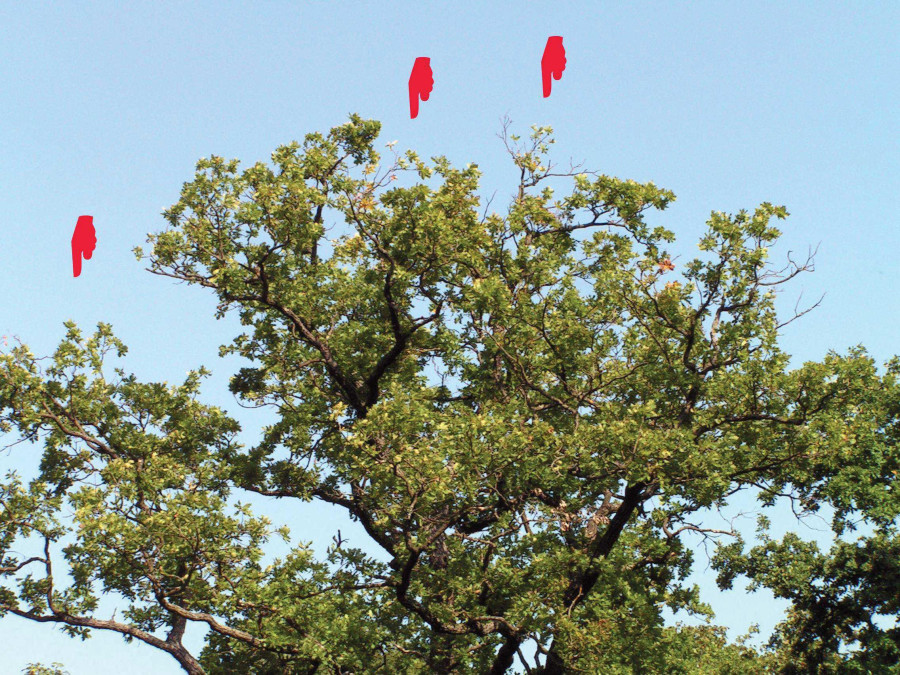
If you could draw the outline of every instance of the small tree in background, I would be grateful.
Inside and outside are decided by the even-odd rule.
[[[275,408],[277,419],[252,448],[237,444],[238,425],[222,411],[196,400],[203,369],[178,386],[140,382],[107,361],[126,350],[106,324],[86,338],[73,323],[52,359],[43,363],[20,344],[0,359],[2,429],[43,447],[40,476],[27,484],[11,472],[0,489],[1,612],[53,624],[83,638],[93,629],[111,630],[166,651],[189,673],[505,673],[515,666],[533,673],[617,672],[624,673],[881,672],[900,663],[898,630],[872,617],[898,614],[897,469],[898,361],[881,373],[861,348],[793,368],[778,346],[779,330],[799,314],[778,318],[774,294],[811,262],[771,266],[767,257],[786,209],[766,203],[752,212],[712,213],[696,259],[673,263],[672,232],[644,221],[649,209],[664,210],[675,196],[656,186],[589,173],[556,173],[547,160],[551,130],[536,127],[529,143],[503,133],[520,179],[506,213],[480,213],[477,166],[456,169],[442,156],[425,163],[412,151],[383,166],[374,146],[381,125],[352,115],[348,124],[277,149],[270,166],[207,158],[166,215],[170,228],[150,237],[150,271],[209,289],[218,297],[218,317],[234,310],[247,329],[222,350],[249,360],[230,382],[241,402]],[[793,603],[765,653],[727,641],[721,628],[664,625],[663,608],[709,615],[695,588],[683,584],[693,561],[687,534],[722,539],[714,560],[725,588],[740,574]],[[872,536],[824,552],[792,535],[769,539],[747,549],[737,533],[710,529],[702,516],[749,489],[767,506],[786,495],[803,511],[830,506],[838,535],[863,520]],[[245,491],[280,498],[284,505],[317,500],[346,511],[370,536],[366,547],[351,547],[338,537],[323,557],[302,545],[268,565],[262,562],[272,527],[233,499]],[[210,629],[204,652],[191,655],[181,640],[190,622]],[[98,600],[109,593],[128,607],[117,619],[97,616]],[[567,180],[571,191],[559,199],[546,184]],[[53,555],[68,566],[62,577]]]
[[[63,664],[55,662],[48,666],[38,663],[29,663],[23,671],[22,670],[23,675],[70,675],[70,673],[64,669]]]

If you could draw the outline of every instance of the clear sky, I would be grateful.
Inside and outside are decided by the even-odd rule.
[[[16,3],[0,3],[0,335],[17,335],[39,354],[51,352],[63,334],[62,321],[71,317],[87,330],[105,320],[130,347],[128,367],[142,379],[180,381],[188,369],[205,363],[216,373],[205,388],[208,402],[224,406],[252,430],[262,419],[239,408],[225,387],[236,363],[217,359],[217,348],[237,333],[235,320],[215,321],[212,295],[148,274],[130,252],[164,224],[160,212],[174,202],[199,157],[215,154],[251,162],[267,159],[275,146],[345,122],[350,111],[383,121],[381,144],[394,140],[424,157],[443,153],[460,166],[475,161],[484,173],[484,196],[498,190],[494,208],[503,209],[516,175],[497,135],[504,114],[524,136],[531,124],[551,124],[556,131],[555,160],[583,162],[586,169],[657,184],[674,191],[679,199],[657,221],[675,231],[689,251],[711,210],[735,211],[767,201],[786,205],[791,215],[774,259],[820,245],[814,273],[796,282],[791,299],[825,297],[821,308],[786,330],[783,345],[799,362],[863,342],[880,362],[900,351],[898,196],[900,192],[900,3],[775,2],[609,3],[393,2],[387,3]],[[181,673],[171,658],[137,642],[127,646],[117,635],[97,635],[85,644],[68,639],[49,626],[6,617],[0,621],[0,675],[18,672],[27,661],[62,661],[73,675]],[[743,630],[753,620],[767,630],[778,620],[781,605],[759,595],[747,599],[740,590],[721,594],[700,574],[705,594],[724,624]],[[281,503],[267,506],[292,524],[295,536],[325,545],[344,520],[319,507],[288,513]],[[548,100],[541,97],[540,58],[548,35],[563,35],[569,65]],[[92,214],[99,242],[81,277],[72,279],[69,241],[77,218]],[[415,120],[409,120],[406,84],[417,56],[430,56],[435,89]],[[37,449],[20,446],[12,456],[0,455],[0,470],[24,465]]]

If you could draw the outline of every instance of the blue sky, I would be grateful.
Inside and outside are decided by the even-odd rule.
[[[236,363],[217,359],[217,348],[237,332],[235,320],[215,321],[212,296],[145,273],[130,251],[164,223],[159,212],[174,202],[199,157],[217,154],[251,163],[268,158],[275,146],[345,122],[350,111],[383,121],[382,143],[398,139],[397,149],[414,148],[424,157],[444,153],[456,164],[478,163],[483,172],[483,195],[498,194],[493,208],[503,209],[516,175],[496,134],[507,113],[523,136],[531,124],[551,124],[555,130],[554,159],[672,189],[679,199],[657,221],[674,230],[689,251],[711,210],[735,211],[767,201],[786,205],[791,214],[774,257],[819,246],[815,273],[796,282],[791,299],[824,297],[822,307],[786,330],[783,345],[799,362],[863,342],[880,362],[900,351],[900,300],[897,290],[900,192],[900,3],[689,3],[300,3],[0,3],[0,270],[0,335],[17,335],[40,354],[51,351],[63,334],[62,321],[71,317],[86,329],[107,320],[130,347],[128,367],[143,379],[180,381],[188,369],[204,363],[215,371],[205,388],[208,401],[228,408],[251,430],[261,419],[238,408],[225,388]],[[63,661],[73,674],[98,673],[178,673],[175,662],[149,647],[99,635],[85,643],[72,641],[50,628],[7,617],[0,621],[0,644],[17,647],[0,658],[0,675],[18,672],[27,661]],[[780,605],[760,596],[747,599],[738,591],[719,595],[701,578],[721,622],[743,628],[753,619],[767,629],[777,620]],[[298,537],[326,543],[343,520],[315,507],[287,514],[280,503],[265,506],[290,521]],[[99,246],[78,280],[71,277],[69,242],[76,218],[93,214]],[[548,35],[563,35],[569,65],[549,99],[541,98],[540,59]],[[409,120],[406,81],[417,56],[430,56],[436,86],[415,120]],[[0,456],[0,468],[29,464],[19,453]]]

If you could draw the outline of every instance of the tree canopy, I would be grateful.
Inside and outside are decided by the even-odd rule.
[[[271,162],[245,167],[217,156],[202,160],[144,253],[150,272],[211,290],[218,300],[218,317],[235,311],[245,329],[221,350],[246,359],[230,388],[243,404],[270,407],[278,416],[252,447],[238,444],[239,424],[222,410],[198,400],[203,368],[178,385],[140,382],[120,366],[126,347],[105,323],[87,336],[72,322],[53,356],[40,360],[21,342],[0,354],[0,423],[7,436],[41,448],[40,474],[31,481],[9,471],[0,486],[0,612],[62,627],[74,637],[105,629],[168,652],[188,673],[609,673],[900,672],[900,548],[896,481],[900,360],[879,367],[862,347],[794,367],[779,346],[780,329],[803,313],[778,314],[778,292],[811,266],[811,260],[769,262],[786,209],[767,203],[735,214],[711,213],[694,260],[674,255],[674,232],[652,223],[675,197],[663,188],[591,172],[559,171],[550,163],[551,129],[535,126],[529,139],[502,134],[519,179],[504,213],[491,212],[478,195],[480,169],[408,152],[383,162],[375,144],[381,125],[352,114],[348,123],[276,149]],[[724,589],[743,577],[792,603],[766,650],[732,642],[715,626],[666,625],[664,610],[711,613],[686,578],[692,567],[694,536],[718,541],[713,561]],[[266,542],[289,535],[239,501],[248,492],[279,498],[283,507],[316,500],[344,510],[367,532],[369,543],[354,548],[338,537],[326,552],[294,542],[285,557],[266,557]],[[839,537],[827,552],[793,534],[773,540],[762,517],[758,541],[710,528],[703,514],[748,491],[765,506],[787,498],[801,513],[825,508]],[[182,641],[191,623],[209,629],[204,650],[192,655]],[[109,619],[98,608],[110,593],[128,608]]]

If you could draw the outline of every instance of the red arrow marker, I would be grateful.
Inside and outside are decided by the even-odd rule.
[[[543,90],[543,97],[549,97],[551,92],[551,73],[554,79],[559,80],[566,66],[566,58],[561,36],[550,36],[547,41],[541,62],[541,66]]]
[[[433,74],[430,65],[430,58],[426,57],[417,57],[414,63],[408,84],[409,90],[410,118],[414,119],[417,117],[419,109],[419,97],[423,101],[427,101],[432,90],[434,83]]]
[[[71,241],[73,269],[73,276],[77,277],[81,274],[82,260],[82,255],[85,260],[90,260],[95,249],[97,240],[92,216],[79,216],[75,228]]]

